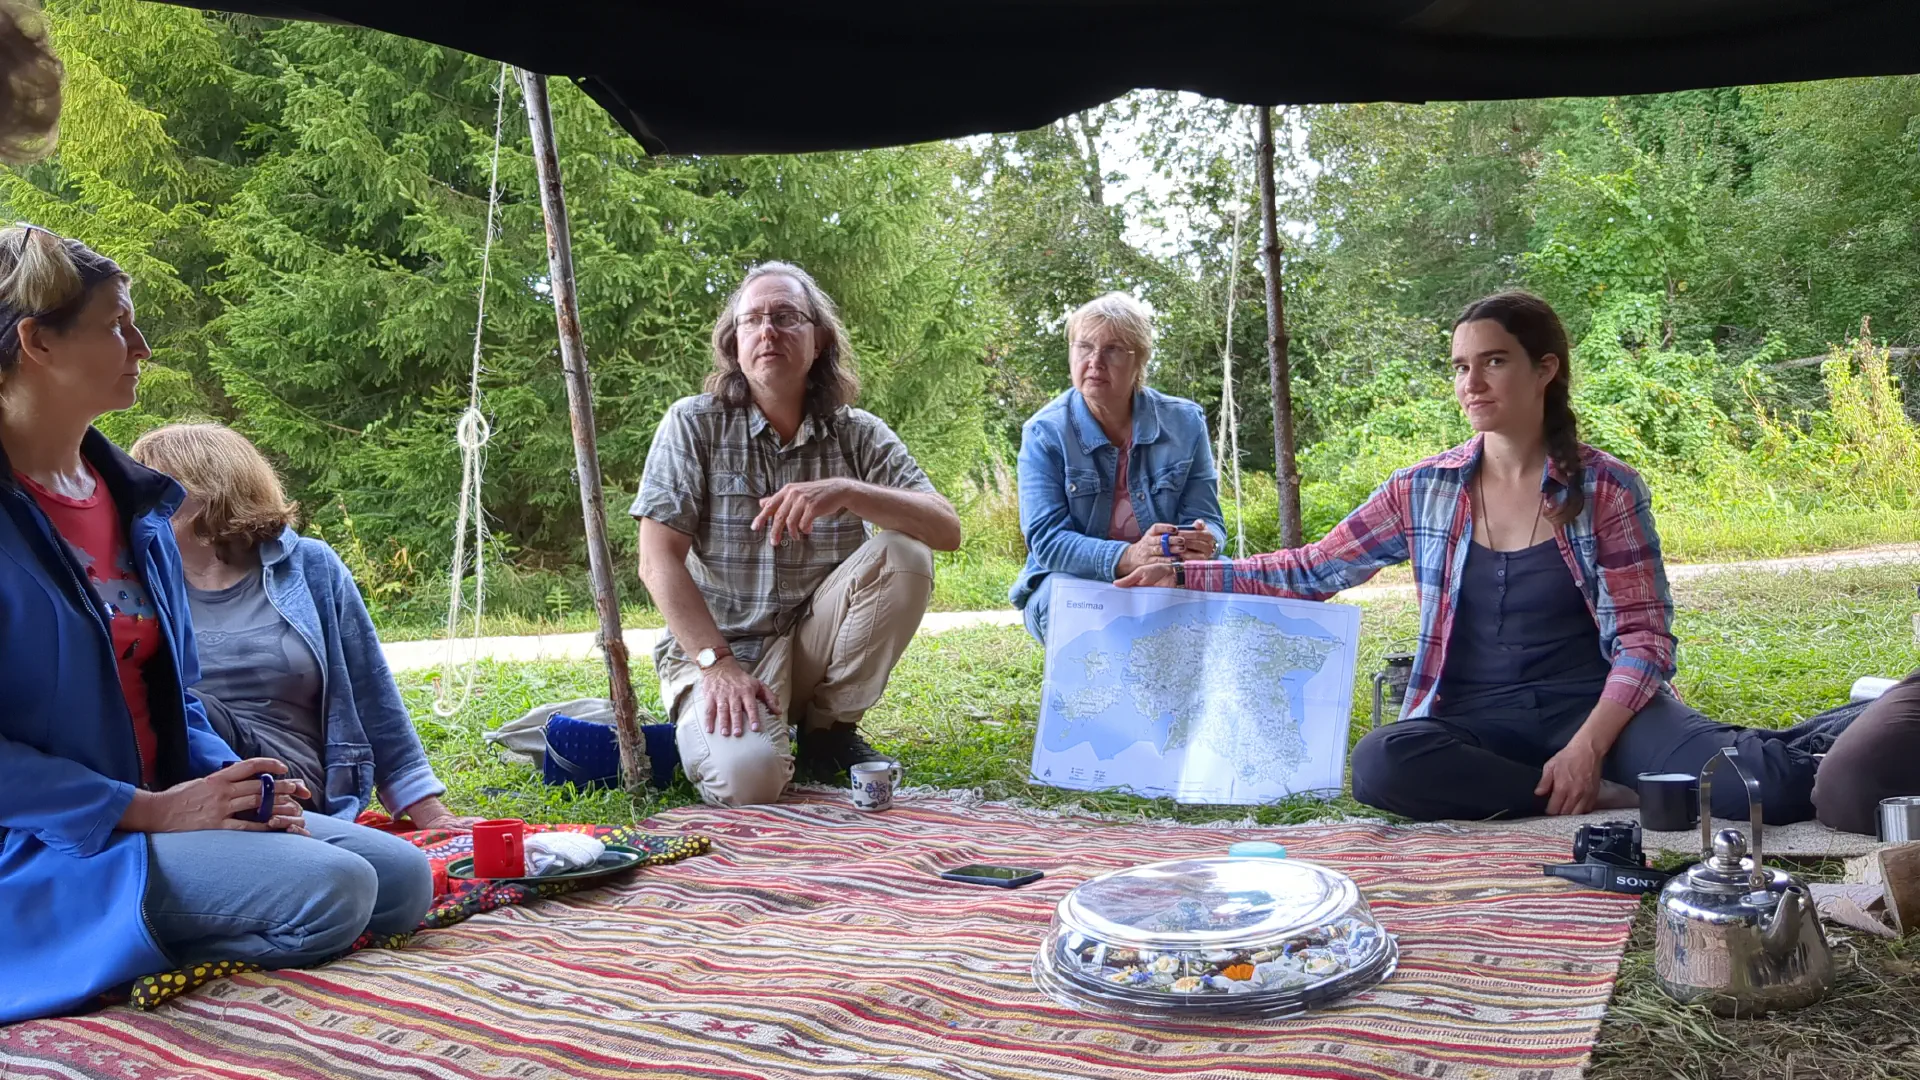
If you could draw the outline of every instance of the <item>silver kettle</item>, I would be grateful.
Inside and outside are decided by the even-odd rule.
[[[1659,895],[1656,923],[1655,972],[1660,987],[1679,1002],[1704,1004],[1721,1016],[1752,1016],[1810,1005],[1824,996],[1834,981],[1834,958],[1805,885],[1787,873],[1763,866],[1761,804],[1758,782],[1743,769],[1736,750],[1728,747],[1709,762],[1700,777],[1701,839],[1705,860],[1671,879]],[[1710,775],[1724,761],[1744,783],[1749,803],[1751,842],[1737,829],[1712,830]]]

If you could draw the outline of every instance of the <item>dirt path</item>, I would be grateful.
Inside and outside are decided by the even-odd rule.
[[[1786,558],[1720,563],[1668,565],[1669,580],[1681,581],[1724,572],[1761,571],[1783,573],[1797,571],[1827,571],[1849,567],[1920,562],[1920,544],[1907,544]],[[480,638],[478,654],[481,658],[509,662],[550,661],[588,659],[598,654],[593,632]],[[1021,613],[1009,609],[971,612],[938,612],[925,615],[918,633],[935,634],[954,629],[987,625],[1021,625]],[[397,672],[439,667],[445,655],[445,644],[430,640],[382,643],[389,666]],[[1362,586],[1340,594],[1339,600],[1362,602],[1370,599],[1412,595],[1412,583]],[[648,657],[662,630],[655,628],[627,630],[624,637],[635,658]]]

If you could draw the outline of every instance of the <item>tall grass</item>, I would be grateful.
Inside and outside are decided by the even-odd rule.
[[[1715,368],[1688,354],[1616,351],[1604,357],[1578,395],[1585,438],[1620,457],[1642,474],[1652,490],[1656,520],[1667,557],[1678,562],[1722,561],[1920,541],[1920,425],[1905,413],[1886,349],[1872,342],[1864,335],[1834,349],[1822,368],[1825,408],[1790,411],[1774,405],[1764,373],[1741,372],[1746,414],[1735,418],[1715,406],[1716,388],[1683,383],[1714,378]],[[1368,424],[1311,448],[1301,456],[1303,524],[1309,540],[1323,535],[1392,473],[1466,437],[1448,402],[1429,407],[1398,406],[1390,423]],[[1278,547],[1277,491],[1270,475],[1246,474],[1237,518],[1230,484],[1221,489],[1230,534],[1243,522],[1249,553]]]

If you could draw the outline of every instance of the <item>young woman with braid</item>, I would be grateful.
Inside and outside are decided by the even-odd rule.
[[[1634,806],[1640,772],[1698,772],[1721,748],[1734,745],[1760,780],[1768,823],[1810,819],[1816,758],[1793,734],[1718,724],[1679,702],[1667,684],[1674,668],[1672,605],[1646,484],[1618,459],[1581,443],[1569,397],[1568,340],[1559,318],[1542,299],[1514,291],[1475,301],[1455,320],[1452,363],[1456,396],[1477,436],[1464,444],[1396,473],[1361,507],[1315,544],[1244,559],[1144,566],[1117,583],[1124,586],[1152,585],[1323,599],[1362,583],[1389,564],[1412,563],[1422,625],[1402,720],[1362,738],[1351,757],[1354,796],[1371,805],[1417,819],[1467,819],[1577,813]],[[1746,794],[1731,783],[1714,787],[1715,813],[1743,818]]]

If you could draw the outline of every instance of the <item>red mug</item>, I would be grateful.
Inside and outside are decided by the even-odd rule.
[[[526,877],[523,843],[525,824],[522,819],[497,819],[480,822],[472,827],[473,855],[473,874],[477,877],[494,879]]]

